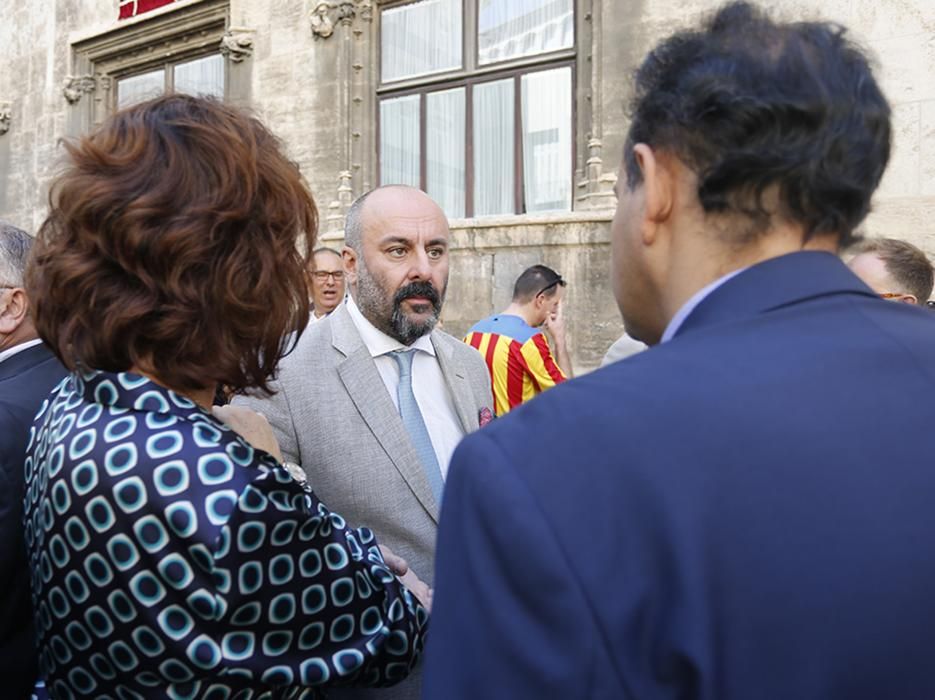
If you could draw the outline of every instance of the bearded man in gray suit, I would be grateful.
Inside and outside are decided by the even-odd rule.
[[[492,403],[489,375],[483,358],[474,349],[435,328],[447,288],[449,265],[447,218],[437,204],[417,189],[386,185],[362,196],[352,205],[347,216],[343,257],[352,296],[329,316],[305,330],[294,351],[281,362],[274,396],[267,398],[245,397],[233,401],[264,414],[272,425],[286,461],[299,463],[320,499],[355,524],[373,528],[379,540],[405,559],[416,575],[432,585],[435,542],[443,484],[451,454],[462,437],[490,420]],[[403,684],[384,691],[354,690],[354,697],[419,698],[421,674],[417,671]]]

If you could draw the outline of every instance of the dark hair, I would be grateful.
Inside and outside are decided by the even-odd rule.
[[[258,120],[233,107],[214,100],[171,94],[114,113],[99,129],[76,144],[66,143],[70,165],[54,184],[50,196],[51,212],[38,232],[36,253],[26,275],[39,333],[68,367],[121,371],[142,367],[171,389],[204,389],[220,383],[232,390],[254,387],[269,392],[268,380],[287,347],[289,337],[307,325],[309,306],[304,279],[306,261],[297,249],[297,237],[305,236],[305,250],[312,250],[317,226],[317,210],[297,167],[284,156],[279,142]]]
[[[375,190],[371,190],[359,196],[351,205],[345,217],[344,236],[345,245],[352,249],[359,255],[361,254],[361,248],[363,235],[362,212],[365,202]]]
[[[0,285],[8,284],[14,286],[22,286],[24,274],[27,264],[29,254],[33,244],[33,238],[24,231],[4,221],[0,221]]]
[[[527,303],[543,292],[548,297],[554,296],[559,286],[564,287],[566,283],[558,273],[546,266],[538,264],[526,269],[517,279],[514,285],[513,296],[513,302]]]
[[[866,239],[853,251],[857,254],[871,254],[883,261],[887,270],[894,281],[902,287],[901,292],[915,296],[919,303],[923,304],[930,298],[935,284],[935,275],[932,264],[924,252],[913,244],[897,239],[881,238],[883,239]]]
[[[632,119],[625,152],[626,176],[631,190],[641,182],[641,173],[632,148],[639,142],[675,156],[698,175],[698,197],[706,213],[738,213],[749,219],[744,232],[751,237],[764,232],[774,212],[804,227],[805,240],[820,234],[837,234],[843,246],[853,241],[853,231],[869,212],[871,196],[883,175],[890,153],[890,108],[877,83],[864,52],[848,39],[844,27],[824,22],[776,23],[760,10],[742,1],[721,7],[699,30],[682,31],[663,41],[646,58],[636,73],[636,90],[630,109]],[[778,194],[778,208],[763,203],[767,189]]]

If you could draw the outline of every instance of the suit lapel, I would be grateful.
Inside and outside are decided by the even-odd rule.
[[[436,523],[438,519],[438,508],[423,468],[409,438],[400,416],[386,390],[383,381],[346,308],[342,306],[331,314],[333,346],[346,357],[338,366],[338,374],[356,408],[412,492]]]
[[[436,352],[436,357],[450,393],[465,434],[469,434],[479,427],[479,416],[473,404],[467,400],[472,396],[471,389],[462,368],[458,367],[453,359],[453,349],[445,337],[436,331],[430,336]]]

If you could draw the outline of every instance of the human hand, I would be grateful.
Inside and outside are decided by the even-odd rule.
[[[409,568],[403,576],[398,576],[399,580],[418,600],[427,611],[431,613],[433,594],[433,590],[424,582]]]
[[[565,331],[564,306],[562,302],[558,302],[555,311],[548,315],[543,323],[543,327],[547,330],[556,342],[556,343],[563,342],[565,337]]]
[[[395,576],[402,576],[406,574],[408,570],[408,564],[405,559],[397,555],[387,547],[383,545],[378,545],[380,551],[386,564]]]
[[[212,413],[217,419],[225,423],[255,448],[261,449],[269,453],[281,463],[283,459],[278,443],[270,425],[265,416],[245,407],[227,405],[229,406],[212,406]]]

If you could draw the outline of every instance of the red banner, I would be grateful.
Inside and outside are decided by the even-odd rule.
[[[120,0],[119,13],[119,19],[124,19],[134,17],[154,9],[170,4],[176,0]]]

